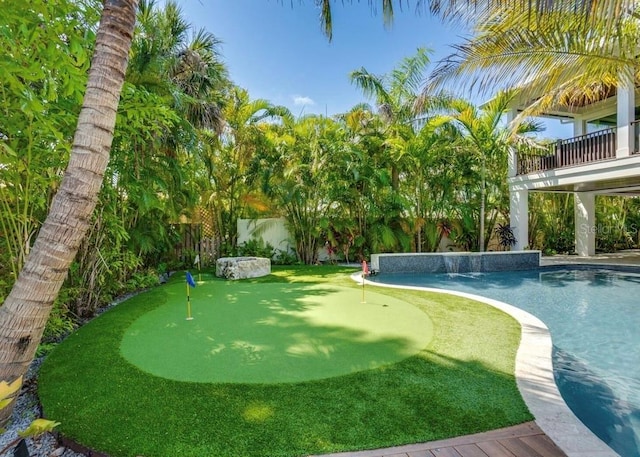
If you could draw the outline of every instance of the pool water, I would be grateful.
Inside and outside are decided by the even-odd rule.
[[[388,274],[372,277],[375,282],[447,289],[475,294],[512,304],[540,318],[549,328],[554,346],[553,357],[554,373],[559,390],[568,406],[597,436],[623,457],[640,457],[640,274],[602,269],[561,269],[551,267],[538,270],[490,273],[432,274],[425,275],[407,274]]]

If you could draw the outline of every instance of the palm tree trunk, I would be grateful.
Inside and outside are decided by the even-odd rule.
[[[479,247],[478,245],[479,252],[484,252],[485,236],[484,232],[485,230],[485,195],[484,188],[481,194],[480,217],[480,222]]]
[[[399,167],[395,164],[393,164],[391,168],[392,188],[393,190],[397,191],[399,188],[399,183],[400,177],[399,179],[400,174]]]
[[[138,0],[105,0],[83,104],[79,118],[69,162],[59,190],[53,201],[48,215],[37,237],[33,248],[11,291],[0,310],[0,380],[13,381],[25,373],[35,354],[52,307],[82,240],[87,232],[109,158],[120,94],[124,80],[135,23]],[[0,424],[6,423],[13,409],[12,405],[0,411]]]
[[[482,159],[481,182],[481,191],[480,214],[480,223],[479,246],[479,252],[484,252],[485,248],[485,211],[486,189],[485,168],[484,153]]]

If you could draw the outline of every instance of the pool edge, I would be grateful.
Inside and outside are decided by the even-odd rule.
[[[426,291],[454,295],[475,300],[489,305],[501,310],[516,319],[521,324],[521,340],[516,354],[515,375],[518,388],[537,425],[566,453],[568,457],[620,457],[577,418],[564,401],[555,383],[552,362],[552,339],[547,327],[541,320],[526,311],[504,302],[468,293],[449,290],[414,286],[400,286],[364,280],[366,284],[381,287]],[[354,273],[351,278],[362,284],[363,279],[361,273]]]

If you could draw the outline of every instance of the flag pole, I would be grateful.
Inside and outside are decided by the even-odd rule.
[[[190,272],[188,270],[186,273],[187,301],[187,320],[192,320],[193,318],[191,314],[190,290],[191,287],[196,287],[196,284]]]
[[[361,303],[366,303],[365,296],[365,278],[367,274],[368,270],[367,264],[366,260],[363,260],[362,263],[362,299]]]
[[[187,288],[187,316],[186,320],[193,320],[193,316],[192,318],[191,313],[190,292],[190,286],[187,282],[186,286]]]
[[[198,253],[195,257],[194,261],[194,265],[197,266],[198,270],[198,281],[201,281],[201,265],[200,256]]]

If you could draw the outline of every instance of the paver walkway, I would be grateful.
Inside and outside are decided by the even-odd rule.
[[[534,422],[528,422],[523,424],[487,432],[439,441],[366,451],[329,454],[321,457],[566,457],[565,453],[552,442]]]

